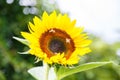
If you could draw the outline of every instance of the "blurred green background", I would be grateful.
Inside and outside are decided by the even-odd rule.
[[[23,55],[16,53],[20,51],[20,52],[24,51],[28,49],[28,47],[27,47],[13,39],[12,37],[14,36],[21,37],[20,32],[22,31],[26,31],[28,30],[27,27],[29,21],[32,21],[32,18],[35,16],[39,16],[40,18],[43,12],[44,11],[48,11],[46,12],[50,13],[54,10],[56,10],[59,14],[60,12],[60,11],[56,3],[51,3],[47,0],[38,0],[30,2],[31,1],[27,2],[29,0],[0,0],[0,80],[36,80],[29,74],[28,74],[27,70],[35,66],[37,66],[41,65],[41,62],[37,63],[33,63],[35,62],[35,57],[30,55]],[[93,42],[91,46],[92,52],[81,58],[80,64],[82,63],[100,61],[107,61],[111,60],[118,64],[120,64],[120,42],[116,42],[112,44],[109,44],[103,41],[98,37],[93,35],[90,35],[90,40],[91,38]],[[120,80],[120,67],[115,65],[107,65],[102,67],[101,67],[83,72],[72,75],[65,78],[62,80]]]

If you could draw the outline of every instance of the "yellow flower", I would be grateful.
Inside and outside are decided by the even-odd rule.
[[[68,65],[77,64],[80,58],[80,56],[82,56],[87,53],[91,51],[88,46],[91,42],[91,40],[86,39],[88,38],[87,34],[83,33],[83,27],[79,27],[75,26],[76,20],[71,21],[67,14],[62,15],[62,14],[57,15],[55,11],[49,15],[45,12],[43,13],[42,18],[43,19],[39,19],[39,18],[35,16],[35,18],[33,20],[34,23],[29,22],[29,26],[28,27],[30,32],[21,32],[22,36],[30,43],[29,47],[30,47],[29,53],[36,56],[37,57],[45,62],[49,64],[55,64]]]

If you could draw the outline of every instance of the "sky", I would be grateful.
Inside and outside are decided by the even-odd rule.
[[[85,26],[85,32],[86,30],[89,34],[93,34],[100,37],[105,41],[109,43],[113,43],[117,41],[120,41],[120,0],[56,0],[58,5],[58,6],[62,12],[67,13],[68,13],[72,20],[75,19],[77,20],[77,25],[81,26]]]
[[[51,4],[55,2],[59,5],[58,6],[62,12],[67,13],[68,13],[72,20],[75,19],[77,20],[77,25],[80,26],[84,26],[85,28],[85,32],[86,30],[89,34],[93,34],[100,37],[105,41],[109,43],[113,43],[117,41],[120,41],[120,0],[47,0],[52,3]],[[32,6],[36,5],[36,0],[20,0],[19,3],[22,6],[27,6],[32,5]],[[30,14],[29,13],[32,12],[31,14],[35,14],[33,13],[38,11],[36,9],[35,7],[30,8],[26,7],[26,9],[25,7],[23,11],[25,15],[26,14]],[[11,4],[14,0],[6,0],[7,3]]]

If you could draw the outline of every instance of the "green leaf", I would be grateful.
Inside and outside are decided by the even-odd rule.
[[[45,80],[45,76],[44,73],[45,75],[44,68],[42,66],[40,67],[34,67],[28,70],[28,74],[29,72],[35,79],[40,80]]]
[[[37,80],[55,80],[56,79],[56,74],[53,67],[49,67],[48,70],[46,72],[47,66],[45,65],[39,67],[35,67],[28,70],[28,73],[30,73],[35,79],[37,79]],[[47,79],[46,79],[47,76]],[[46,74],[46,73],[48,73]],[[49,74],[47,75],[47,74]]]
[[[29,54],[29,49],[28,51],[22,52],[17,52],[20,54]]]
[[[28,46],[29,44],[30,43],[26,40],[21,38],[15,37],[12,38]]]
[[[78,66],[73,68],[61,67],[60,68],[57,73],[57,80],[60,80],[65,77],[76,73],[88,70],[102,66],[107,64],[114,63],[111,61],[107,62],[93,62],[82,64]]]

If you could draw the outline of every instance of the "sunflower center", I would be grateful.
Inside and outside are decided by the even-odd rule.
[[[46,55],[50,58],[52,56],[57,54],[58,53],[64,53],[67,60],[71,55],[74,50],[75,50],[75,46],[73,41],[71,37],[64,31],[59,29],[53,28],[54,29],[50,29],[45,32],[41,35],[40,40],[39,38],[40,46],[41,50],[46,54],[48,54]]]
[[[60,53],[65,52],[66,48],[63,41],[62,41],[58,39],[52,39],[49,44],[49,49],[54,53]]]

